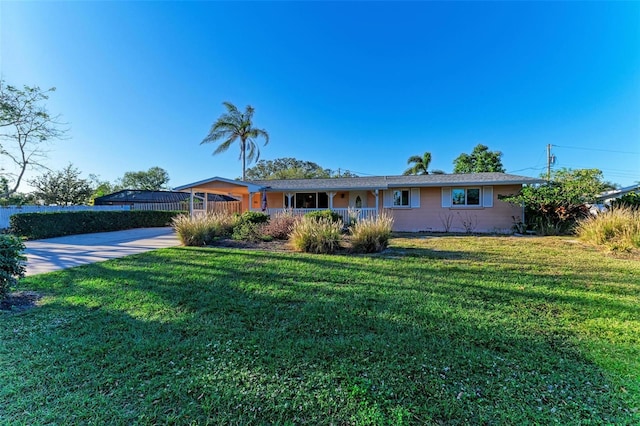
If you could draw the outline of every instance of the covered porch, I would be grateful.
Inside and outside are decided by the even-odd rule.
[[[376,217],[380,206],[380,198],[381,192],[377,189],[365,188],[349,189],[319,188],[315,186],[281,188],[277,185],[290,184],[290,181],[271,181],[245,182],[217,177],[177,187],[175,191],[189,192],[189,209],[192,216],[204,214],[212,212],[212,203],[207,202],[208,194],[219,194],[234,197],[237,201],[228,203],[234,204],[228,212],[262,211],[270,215],[286,213],[300,216],[313,211],[331,210],[338,213],[347,224],[354,219],[362,220]],[[320,183],[313,180],[305,180],[307,184]]]
[[[340,215],[344,223],[349,223],[354,219],[358,220],[369,219],[373,219],[377,217],[377,208],[337,208],[294,208],[290,209],[286,208],[267,208],[264,212],[270,215],[281,214],[291,214],[295,216],[302,216],[309,212],[330,210]]]
[[[262,187],[250,183],[222,178],[220,177],[216,177],[192,183],[174,188],[175,191],[189,192],[189,209],[191,216],[195,216],[210,213],[217,211],[223,211],[231,213],[241,213],[248,210],[252,210],[251,202],[255,199],[260,199],[260,192]],[[234,198],[237,201],[230,201],[223,203],[212,203],[207,201],[210,194],[219,194]]]

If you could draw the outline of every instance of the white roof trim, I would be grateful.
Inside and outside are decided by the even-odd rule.
[[[250,183],[242,181],[224,178],[216,176],[211,178],[180,186],[174,188],[174,191],[181,191],[189,189],[217,181],[226,183],[234,185],[247,187],[248,191],[256,193],[261,191],[264,187]]]

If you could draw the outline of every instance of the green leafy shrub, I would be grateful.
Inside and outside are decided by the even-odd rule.
[[[23,277],[25,272],[25,263],[26,258],[22,253],[25,247],[22,241],[14,235],[5,234],[0,236],[0,300],[6,297],[11,287],[17,283],[18,279]]]
[[[170,226],[172,219],[183,212],[176,211],[137,211],[83,211],[13,214],[10,219],[10,232],[18,236],[33,239],[49,238],[68,235],[98,232],[105,232],[137,228]]]
[[[216,238],[230,236],[237,220],[232,215],[220,212],[192,217],[184,214],[178,216],[173,219],[172,225],[183,245],[188,246],[202,246],[207,245],[214,241]]]
[[[263,227],[262,231],[266,237],[268,236],[274,239],[283,240],[288,240],[297,222],[301,220],[301,216],[295,216],[286,212],[284,213],[279,213],[273,216]]]
[[[342,235],[341,231],[343,225],[341,220],[336,222],[323,217],[317,218],[306,216],[295,225],[290,237],[290,243],[295,250],[311,253],[322,254],[333,253],[340,248],[340,244],[342,240]]]
[[[304,216],[316,220],[325,219],[335,223],[340,222],[342,223],[342,216],[334,211],[328,210],[320,210],[316,211],[313,211],[305,214]]]
[[[269,215],[262,212],[252,211],[246,211],[240,215],[238,223],[251,223],[258,224],[265,223],[269,221]]]
[[[236,225],[233,230],[232,238],[235,240],[254,242],[264,240],[262,230],[264,223],[257,223],[248,221],[246,222],[242,222]]]
[[[358,222],[350,228],[351,232],[351,236],[352,250],[361,253],[369,253],[380,252],[386,248],[392,231],[393,218],[385,214],[382,214],[372,219],[365,219]]]
[[[593,203],[601,192],[605,189],[605,185],[602,181],[602,171],[595,169],[582,169],[576,170],[563,169],[552,172],[551,180],[539,185],[524,185],[517,195],[498,195],[499,199],[520,207],[524,205],[527,228],[535,230],[540,235],[555,235],[570,234],[575,232],[576,223],[589,216],[589,209],[587,205]]]
[[[640,248],[640,209],[628,207],[613,207],[595,216],[590,217],[579,222],[576,230],[578,235],[582,240],[617,251],[629,251],[635,248]]]

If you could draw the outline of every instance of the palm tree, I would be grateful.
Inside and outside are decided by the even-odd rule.
[[[429,174],[428,169],[432,157],[430,152],[425,152],[422,157],[416,155],[412,156],[407,160],[407,164],[412,164],[414,165],[404,171],[403,175],[425,175]]]
[[[228,112],[221,115],[212,125],[208,135],[203,140],[201,144],[217,142],[223,140],[213,153],[215,155],[224,152],[235,142],[239,140],[240,144],[240,158],[242,161],[242,179],[246,180],[246,165],[247,161],[251,162],[259,159],[260,153],[255,140],[259,137],[263,137],[265,141],[264,145],[267,145],[269,141],[269,134],[263,129],[254,128],[252,121],[254,110],[252,106],[248,105],[243,113],[238,110],[236,106],[229,102],[222,102]]]

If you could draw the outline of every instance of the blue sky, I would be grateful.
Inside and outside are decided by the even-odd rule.
[[[346,169],[365,175],[402,174],[409,156],[429,151],[433,157],[431,168],[452,172],[455,157],[481,143],[501,152],[507,172],[536,177],[546,168],[546,144],[552,144],[558,167],[602,169],[606,180],[626,186],[640,180],[640,2],[460,2],[452,3],[430,2],[21,2],[1,1],[0,6],[0,73],[8,84],[57,88],[47,106],[70,124],[69,139],[52,143],[47,165],[58,170],[70,163],[109,182],[130,171],[159,166],[168,170],[172,187],[214,176],[235,178],[241,175],[238,148],[213,157],[214,145],[200,145],[212,122],[223,112],[222,101],[229,101],[242,108],[250,103],[256,109],[255,124],[271,133],[271,142],[261,149],[261,158],[297,157],[333,169]]]

